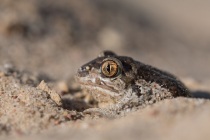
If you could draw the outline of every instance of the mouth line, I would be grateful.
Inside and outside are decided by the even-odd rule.
[[[110,88],[105,85],[100,84],[99,86],[99,84],[95,84],[90,81],[87,83],[81,82],[79,83],[83,86],[94,87],[98,87],[102,89],[111,91],[112,92],[118,92],[118,91],[112,88]]]
[[[107,94],[113,97],[121,96],[121,95],[120,92],[119,94],[117,90],[107,87],[104,85],[98,85],[91,82],[91,81],[87,83],[79,81],[79,82],[83,88],[86,88],[92,90],[98,90]]]

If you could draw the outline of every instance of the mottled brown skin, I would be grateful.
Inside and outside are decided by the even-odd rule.
[[[153,67],[134,60],[132,58],[124,56],[119,56],[114,53],[110,51],[105,51],[95,59],[82,66],[78,71],[77,76],[77,80],[81,83],[82,87],[87,88],[91,92],[93,96],[99,103],[99,108],[92,108],[85,111],[88,112],[97,112],[105,116],[110,117],[116,117],[117,113],[121,115],[131,111],[138,107],[143,107],[149,104],[152,104],[158,101],[168,98],[172,98],[180,96],[189,97],[191,96],[187,88],[174,76],[168,73]],[[108,61],[112,61],[116,62],[118,69],[116,75],[110,77],[105,75],[103,72],[102,64]],[[115,70],[115,67],[112,69]],[[108,66],[108,70],[110,70]]]

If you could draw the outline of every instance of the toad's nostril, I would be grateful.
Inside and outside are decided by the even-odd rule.
[[[89,73],[89,72],[85,70],[79,69],[77,73],[78,76],[80,77],[84,77],[88,75]]]
[[[83,66],[79,68],[79,71],[89,71],[91,69],[90,66]]]
[[[84,67],[80,67],[78,70],[78,72],[81,72],[86,71],[86,68]]]

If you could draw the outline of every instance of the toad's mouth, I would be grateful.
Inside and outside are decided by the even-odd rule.
[[[101,93],[106,94],[113,97],[121,96],[121,95],[118,90],[117,90],[112,87],[107,86],[104,82],[101,81],[96,83],[92,82],[92,80],[89,80],[85,78],[80,78],[78,79],[77,77],[77,81],[81,84],[82,88],[85,88],[91,91],[92,90],[96,91],[100,91]]]

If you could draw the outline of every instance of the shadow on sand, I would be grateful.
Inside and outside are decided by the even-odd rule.
[[[210,99],[210,92],[204,91],[197,90],[199,91],[195,91],[191,92],[193,97],[191,98],[199,98],[206,99]]]

